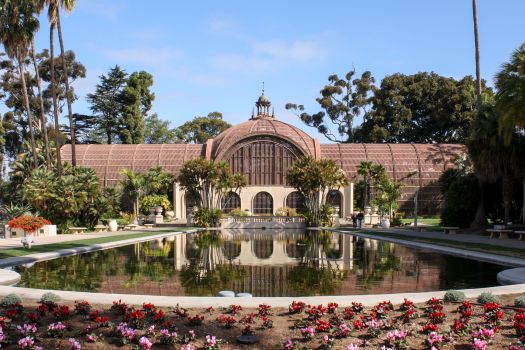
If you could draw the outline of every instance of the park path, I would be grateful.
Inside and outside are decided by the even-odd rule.
[[[59,243],[72,242],[80,240],[96,238],[101,238],[106,237],[133,234],[144,232],[166,231],[166,229],[157,229],[153,228],[145,230],[140,230],[109,232],[93,232],[78,234],[60,234],[55,236],[41,237],[33,237],[34,241],[33,245],[41,245]],[[21,248],[22,246],[21,241],[21,237],[16,238],[12,238],[0,239],[0,250],[4,249]]]
[[[440,239],[459,242],[477,244],[486,244],[508,248],[514,248],[525,249],[525,241],[521,241],[516,238],[502,239],[497,239],[491,238],[487,235],[482,235],[479,233],[462,233],[450,235],[443,232],[437,231],[418,232],[411,229],[403,229],[393,228],[389,229],[371,228],[362,228],[362,232],[370,232],[387,233],[400,236],[399,239],[403,239],[403,236],[407,236],[417,238],[423,238]],[[345,227],[341,226],[341,229],[347,229],[350,227]]]

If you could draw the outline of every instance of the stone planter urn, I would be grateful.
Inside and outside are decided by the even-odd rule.
[[[380,209],[376,206],[373,206],[371,209],[371,214],[373,215],[377,213],[378,213],[378,209]]]
[[[155,215],[155,212],[156,208],[155,207],[151,207],[149,210],[150,214],[150,216],[153,215]]]
[[[170,222],[175,216],[175,215],[174,211],[173,211],[169,210],[171,211],[166,211],[165,215],[166,215],[167,218]]]
[[[156,215],[160,215],[162,214],[162,210],[163,210],[162,206],[159,206],[155,208],[155,211]]]
[[[384,219],[382,220],[381,221],[381,227],[384,228],[390,228],[390,220],[388,219]]]
[[[372,208],[369,206],[365,206],[364,209],[364,215],[370,215],[372,211]]]
[[[118,229],[118,224],[116,219],[110,219],[108,223],[108,227],[110,232],[116,232]]]

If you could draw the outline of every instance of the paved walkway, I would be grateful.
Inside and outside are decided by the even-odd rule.
[[[403,235],[418,238],[424,238],[441,239],[460,242],[479,244],[479,243],[510,248],[520,248],[525,250],[525,241],[521,241],[516,238],[502,239],[496,239],[478,234],[466,233],[462,234],[462,233],[451,235],[436,231],[419,232],[409,229],[398,229],[394,228],[390,229],[373,228],[363,228],[362,231],[365,232],[369,231],[371,233],[373,232],[395,234],[399,235],[401,240]],[[353,229],[350,227],[343,227],[342,225],[341,229]]]
[[[55,236],[43,237],[33,237],[34,241],[35,241],[33,245],[43,245],[48,244],[69,242],[87,239],[95,238],[99,238],[111,236],[134,234],[144,232],[166,231],[166,228],[157,229],[153,228],[151,229],[139,229],[131,231],[104,232],[100,232],[96,233],[94,232],[79,234],[60,234]],[[0,239],[0,250],[4,249],[21,248],[22,246],[21,241],[21,237],[16,238]]]

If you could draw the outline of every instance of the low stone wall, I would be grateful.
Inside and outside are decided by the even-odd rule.
[[[301,229],[306,228],[306,223],[303,216],[241,216],[239,217],[227,217],[221,221],[221,228],[224,229]]]

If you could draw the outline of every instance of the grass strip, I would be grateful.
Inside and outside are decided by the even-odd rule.
[[[186,227],[182,228],[174,227],[174,228],[151,231],[142,231],[134,233],[102,237],[90,238],[74,241],[37,245],[33,245],[31,249],[20,248],[4,249],[0,250],[0,259],[12,257],[25,256],[25,255],[57,251],[63,249],[68,249],[93,245],[106,243],[130,239],[137,238],[147,237],[169,232],[188,230]]]
[[[356,231],[365,234],[387,238],[394,238],[416,242],[436,244],[441,246],[457,248],[479,252],[495,254],[519,258],[525,258],[525,251],[521,248],[506,247],[493,245],[484,243],[463,242],[445,239],[424,237],[416,237],[399,233],[394,234],[374,231]],[[341,229],[347,232],[356,232],[354,231]]]

